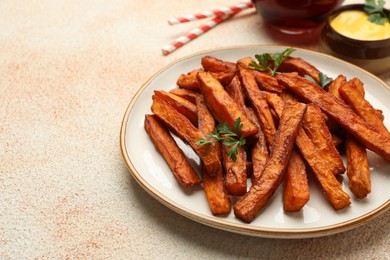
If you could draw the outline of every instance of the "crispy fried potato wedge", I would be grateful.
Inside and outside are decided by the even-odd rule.
[[[236,65],[234,62],[226,61],[221,60],[211,56],[204,56],[201,60],[201,64],[202,66],[205,71],[214,72],[235,72],[236,70]]]
[[[186,99],[166,91],[162,90],[155,90],[154,93],[157,97],[158,96],[166,101],[173,106],[176,110],[182,114],[190,120],[194,126],[198,126],[198,121],[197,110],[196,105]]]
[[[222,160],[223,166],[225,170],[225,183],[228,194],[234,196],[239,196],[244,195],[247,191],[247,169],[246,152],[244,148],[240,146],[237,147],[236,161],[233,161],[231,157],[228,154],[228,150],[232,147],[223,145],[221,146],[222,154]]]
[[[296,102],[287,102],[285,105],[278,130],[274,142],[274,147],[272,152],[266,163],[264,172],[258,182],[254,183],[249,190],[234,206],[234,215],[248,223],[252,221],[258,213],[265,205],[269,199],[277,189],[282,181],[285,170],[287,167],[291,151],[294,145],[294,141],[301,124],[302,119],[306,106],[305,104]]]
[[[297,72],[300,76],[304,77],[302,76],[308,75],[314,79],[315,81],[320,82],[319,74],[320,72],[318,69],[311,64],[304,60],[300,58],[292,57],[287,57],[278,68],[278,71],[283,72]]]
[[[349,187],[355,196],[361,199],[367,196],[371,191],[371,182],[370,173],[366,148],[363,146],[352,137],[347,135],[346,142],[347,172],[348,177],[350,182]]]
[[[339,92],[343,100],[361,117],[378,132],[390,140],[390,134],[388,130],[381,119],[377,115],[376,109],[362,96],[360,92],[357,88],[356,85],[350,82],[346,82],[339,90]]]
[[[264,133],[268,146],[271,147],[276,132],[276,128],[274,120],[269,107],[263,95],[259,89],[251,72],[247,69],[243,68],[238,68],[238,75],[241,81],[241,83],[254,111],[256,114]]]
[[[321,157],[325,160],[328,167],[331,172],[336,175],[340,174],[345,172],[345,169],[342,158],[339,152],[333,143],[333,139],[328,127],[327,126],[323,115],[319,107],[313,104],[308,104],[306,112],[304,116],[303,125],[304,130],[315,146]]]
[[[240,131],[240,134],[246,137],[255,135],[258,131],[257,127],[253,124],[247,116],[245,112],[239,107],[229,95],[220,83],[208,72],[200,72],[197,76],[200,83],[200,88],[210,112],[212,113],[218,122],[222,123],[226,122],[232,130],[234,127],[234,123],[237,118],[240,118],[243,125]]]
[[[390,139],[377,132],[374,128],[369,125],[350,108],[337,99],[336,97],[322,89],[317,85],[304,78],[297,75],[284,73],[276,76],[279,82],[287,88],[303,98],[319,106],[325,114],[335,119],[339,124],[359,141],[363,143],[366,147],[385,159],[390,161]]]
[[[196,96],[200,94],[199,93],[194,91],[182,88],[175,88],[168,91],[171,93],[181,97],[193,103],[194,104],[196,104]]]
[[[145,129],[156,148],[166,161],[174,176],[179,183],[184,186],[191,186],[200,184],[201,180],[192,167],[183,152],[179,147],[169,132],[169,131],[162,121],[155,115],[146,115],[145,118],[144,125]]]
[[[203,162],[207,170],[210,175],[214,175],[218,172],[222,170],[220,159],[215,144],[211,143],[202,145],[195,143],[202,138],[206,138],[204,134],[198,129],[194,127],[192,123],[183,115],[167,102],[159,96],[153,95],[152,97],[153,101],[151,109],[168,127],[172,131],[180,137],[184,141],[190,145]]]
[[[309,188],[307,176],[306,167],[304,160],[299,151],[295,146],[291,153],[286,172],[284,180],[283,199],[283,207],[285,211],[290,212],[295,212],[301,210],[306,204],[310,198]]]
[[[341,186],[335,176],[328,168],[328,166],[319,153],[309,137],[308,137],[303,128],[301,128],[296,138],[296,143],[304,158],[310,166],[317,178],[327,198],[335,210],[339,210],[351,204],[349,195],[343,191]]]

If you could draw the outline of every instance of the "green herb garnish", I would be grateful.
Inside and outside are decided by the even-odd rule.
[[[252,61],[249,65],[249,67],[251,67],[257,70],[263,71],[268,70],[270,71],[272,76],[274,76],[278,68],[285,58],[291,55],[291,53],[297,50],[291,47],[283,51],[283,52],[279,53],[267,54],[269,53],[255,55],[255,57],[258,62]]]
[[[215,142],[222,141],[222,143],[230,148],[228,154],[234,162],[237,160],[238,146],[243,146],[247,143],[244,137],[239,135],[239,133],[244,124],[241,123],[241,119],[240,117],[235,120],[234,125],[234,130],[232,130],[226,122],[222,123],[217,126],[215,131],[211,134],[206,134],[207,139],[202,138],[194,144],[202,145]]]
[[[384,7],[385,1],[383,0],[366,0],[365,2],[364,11],[368,13],[369,16],[368,19],[370,22],[382,25],[386,23],[386,22],[390,22],[390,12],[388,17],[387,15],[386,15]]]
[[[319,83],[310,76],[308,75],[306,75],[303,77],[314,83],[319,85],[323,88],[331,82],[333,81],[333,78],[329,77],[325,74],[321,72],[319,72],[319,78],[320,82]]]

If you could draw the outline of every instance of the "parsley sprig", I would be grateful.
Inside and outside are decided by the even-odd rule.
[[[295,49],[291,47],[286,49],[283,52],[279,53],[267,54],[269,53],[261,54],[256,54],[255,57],[258,62],[252,61],[248,66],[257,70],[264,71],[268,70],[270,71],[272,76],[274,76],[277,70],[280,65],[284,60],[286,58],[292,54],[296,49]]]
[[[381,25],[387,23],[385,22],[390,22],[390,11],[388,16],[386,15],[384,7],[385,1],[383,0],[366,0],[365,2],[364,11],[368,13],[368,16],[369,14],[368,20],[374,23],[379,24]]]
[[[333,81],[333,78],[329,77],[325,74],[321,72],[318,73],[320,82],[319,83],[310,76],[309,75],[305,75],[304,78],[305,78],[312,82],[316,84],[318,84],[323,88],[331,82]]]
[[[202,138],[195,143],[201,145],[212,143],[220,141],[226,146],[230,147],[228,154],[234,162],[237,160],[238,146],[244,146],[246,143],[246,139],[238,134],[243,126],[242,122],[240,117],[235,120],[234,125],[234,130],[232,130],[226,122],[222,123],[217,126],[215,131],[211,134],[206,134],[207,139]]]

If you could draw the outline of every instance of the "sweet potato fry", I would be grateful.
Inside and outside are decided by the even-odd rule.
[[[225,171],[225,183],[227,191],[229,195],[238,196],[244,195],[247,191],[247,171],[246,152],[244,148],[240,146],[237,147],[238,152],[236,156],[236,161],[233,161],[231,157],[228,154],[228,150],[232,147],[223,145],[221,146],[222,154],[222,160]]]
[[[343,85],[347,82],[345,77],[341,75],[339,75],[329,86],[328,92],[332,93],[332,94],[338,98],[338,99],[343,100],[340,95],[339,90]],[[349,82],[355,86],[356,88],[355,90],[357,94],[359,94],[363,99],[365,96],[364,84],[360,79],[356,78],[352,78]],[[379,109],[375,109],[375,112],[378,118],[382,121],[384,120],[383,112]]]
[[[214,57],[208,56],[204,56],[201,61],[201,64],[203,68],[205,71],[214,72],[235,72],[236,70],[236,64],[233,62],[225,61],[218,59]]]
[[[234,206],[234,214],[239,218],[246,222],[251,222],[277,189],[283,178],[284,173],[288,163],[291,151],[294,145],[294,141],[301,123],[304,112],[306,108],[306,104],[295,102],[287,102],[285,105],[280,123],[274,142],[274,148],[266,163],[264,171],[259,181],[253,184],[250,189]]]
[[[326,162],[330,171],[335,175],[340,174],[345,172],[345,169],[342,158],[340,154],[336,148],[333,142],[332,136],[327,126],[321,111],[319,107],[313,104],[308,104],[306,112],[304,116],[303,127],[306,133],[313,143],[321,156]]]
[[[377,115],[376,110],[372,106],[360,93],[355,84],[350,82],[346,82],[339,90],[340,95],[345,102],[361,117],[378,132],[390,140],[390,134],[388,130],[383,123],[383,122]]]
[[[237,118],[240,118],[243,125],[241,129],[240,134],[246,137],[251,136],[256,134],[258,130],[256,126],[250,121],[246,114],[234,101],[229,95],[223,87],[210,73],[206,72],[198,73],[197,77],[200,83],[200,88],[203,95],[206,101],[206,103],[210,111],[218,122],[222,123],[226,122],[232,130],[234,127],[234,123]]]
[[[293,212],[301,210],[306,204],[310,198],[309,188],[306,169],[305,163],[303,158],[300,153],[296,147],[294,147],[291,153],[286,172],[284,180],[283,199],[283,206],[285,211],[289,212]]]
[[[199,84],[196,77],[197,73],[203,71],[202,69],[195,69],[186,74],[181,74],[178,78],[176,82],[177,86],[178,86],[181,88],[187,89],[195,91],[199,91]]]
[[[181,139],[189,144],[197,154],[203,162],[207,170],[210,175],[215,175],[217,172],[222,170],[221,167],[220,159],[216,150],[215,144],[212,143],[203,145],[197,144],[195,143],[202,138],[205,138],[205,136],[201,131],[194,127],[192,123],[184,116],[175,109],[167,102],[160,97],[153,95],[153,101],[151,109],[168,127],[171,130],[181,138]]]
[[[349,81],[352,83],[356,86],[357,90],[361,95],[363,97],[365,97],[364,83],[358,78],[353,78]],[[378,117],[382,122],[384,119],[383,111],[375,108],[375,111]]]
[[[327,87],[327,91],[333,95],[338,99],[341,100],[340,94],[339,93],[339,89],[342,85],[346,83],[346,77],[343,75],[338,75]],[[333,119],[329,117],[327,117],[326,122],[330,131],[333,133],[336,132],[340,132],[342,129],[338,123]]]
[[[266,161],[269,157],[269,153],[267,143],[262,129],[261,128],[259,120],[258,120],[256,115],[253,110],[254,109],[248,109],[248,115],[249,113],[251,119],[259,129],[257,136],[257,139],[255,143],[251,148],[252,173],[252,183],[254,183],[258,181],[263,173]]]
[[[192,167],[184,154],[170,134],[169,131],[160,119],[155,115],[146,115],[144,125],[145,129],[152,141],[156,148],[163,157],[167,163],[172,172],[176,179],[181,185],[186,186],[191,186],[196,185],[201,183],[201,180]]]
[[[358,198],[362,198],[366,197],[371,190],[371,179],[370,172],[368,164],[368,159],[366,149],[361,143],[356,141],[350,134],[347,134],[345,138],[345,146],[347,166],[347,175],[349,179],[349,188]],[[328,91],[332,93],[342,102],[345,102],[340,95],[339,91],[342,86],[347,83],[344,76],[338,76],[330,85]],[[350,80],[350,84],[354,84],[356,92],[360,97],[364,97],[364,92],[363,83],[359,79],[355,78]]]
[[[358,93],[359,93],[361,97],[365,97],[364,83],[359,79],[357,78],[353,78],[349,81],[354,84],[356,88]]]
[[[251,105],[255,112],[262,128],[268,145],[270,148],[272,145],[273,139],[276,132],[276,128],[274,120],[269,107],[263,95],[259,89],[251,72],[247,69],[243,68],[238,68],[238,75],[240,79],[245,92],[251,104]]]
[[[328,86],[328,87],[327,91],[332,94],[337,98],[340,100],[341,100],[341,98],[339,92],[340,87],[346,83],[346,77],[343,75],[338,75]]]
[[[186,74],[181,74],[177,80],[176,84],[181,88],[187,89],[195,91],[199,91],[199,83],[196,77],[196,76],[198,72],[202,72],[204,71],[200,69],[196,69]],[[224,86],[228,85],[234,77],[236,72],[232,71],[222,71],[220,72],[211,72],[214,78],[215,78]]]
[[[362,146],[352,137],[348,136],[346,139],[346,146],[347,168],[347,173],[349,180],[349,187],[356,197],[363,198],[367,196],[371,191],[371,184],[370,173],[366,148]]]
[[[300,102],[306,103],[305,100],[298,96],[294,93],[286,89],[284,89],[282,93],[279,94],[281,95],[279,95],[285,103],[288,100]]]
[[[278,80],[277,82],[276,78],[271,76],[266,73],[254,70],[252,70],[252,72],[258,85],[261,90],[267,91],[275,93],[281,93],[284,89],[285,88],[281,85],[279,85]]]
[[[236,64],[236,68],[240,68],[241,67],[245,68],[249,68],[250,63],[255,62],[255,60],[251,57],[247,56],[249,57],[240,58],[242,59],[237,60]]]
[[[226,187],[224,181],[222,167],[221,165],[221,170],[216,173],[215,176],[210,176],[202,162],[201,166],[201,170],[203,183],[203,187],[211,212],[215,215],[224,214],[230,212],[231,208],[231,204]],[[196,100],[199,122],[199,130],[206,134],[210,134],[214,131],[215,127],[215,121],[207,107],[205,103],[203,95],[197,95]],[[215,143],[216,151],[219,158],[221,158],[220,145],[219,143]]]
[[[241,85],[241,84],[239,79],[237,75],[231,82],[230,84],[225,87],[225,89],[227,92],[238,105],[241,109],[242,111],[246,111],[247,107],[246,109],[245,101],[246,97]]]
[[[350,81],[356,86],[357,90],[361,95],[363,97],[365,97],[364,83],[358,78],[352,78]],[[385,120],[384,119],[383,111],[375,108],[375,110],[376,114],[381,121]]]
[[[209,206],[212,214],[217,215],[229,213],[231,209],[231,203],[225,187],[224,182],[223,174],[222,170],[217,172],[213,177],[207,171],[202,162],[201,169],[203,186]]]
[[[265,98],[269,106],[275,111],[279,118],[281,115],[283,110],[284,104],[284,102],[282,98],[276,94],[268,92],[264,91],[266,92],[263,92]]]
[[[264,171],[265,165],[266,162],[269,156],[269,154],[266,141],[261,129],[260,131],[259,129],[258,140],[252,148],[251,152],[252,168],[253,169],[252,176],[252,183],[257,183]]]
[[[350,199],[348,194],[343,191],[341,185],[337,180],[334,174],[329,170],[327,165],[320,155],[312,142],[305,132],[303,128],[301,128],[296,138],[296,143],[304,158],[308,163],[315,174],[326,196],[334,209],[338,210],[350,205]]]
[[[306,167],[302,156],[299,152],[295,146],[291,153],[284,181],[283,200],[284,210],[288,212],[298,211],[304,207],[304,206],[310,198],[309,187],[307,179]],[[273,93],[265,92],[265,96],[268,103],[275,111],[279,118],[281,117],[284,105],[284,102],[281,97]],[[288,100],[293,100],[291,97],[285,98]]]
[[[266,72],[262,72],[254,69],[250,69],[249,64],[256,61],[250,57],[246,57],[237,61],[237,68],[247,68],[253,75],[259,88],[262,90],[271,92],[276,93],[280,93],[283,91],[284,87],[280,85],[279,84],[277,80],[268,73]]]
[[[168,91],[171,93],[181,97],[193,103],[194,104],[196,104],[196,96],[200,94],[194,91],[183,88],[175,88]]]
[[[385,159],[390,161],[390,139],[378,133],[374,128],[369,125],[349,107],[345,105],[334,96],[322,89],[317,85],[298,75],[285,73],[276,75],[279,82],[287,88],[302,97],[319,106],[324,113],[333,118],[345,129],[358,140],[363,143],[366,147]]]
[[[227,153],[230,148],[222,144],[222,160],[225,171],[225,184],[229,195],[240,196],[246,193],[247,189],[247,169],[246,152],[243,147],[238,147],[238,152],[236,161],[233,161]],[[244,94],[238,77],[234,77],[230,84],[225,88],[227,92],[246,115],[247,115],[247,109],[245,105],[245,94]]]
[[[215,79],[217,79],[224,87],[230,84],[230,83],[233,79],[235,76],[235,72],[228,71],[226,72],[211,72],[211,73]]]
[[[308,75],[314,79],[315,81],[320,82],[319,75],[320,71],[315,67],[311,64],[304,60],[300,58],[292,57],[287,57],[278,68],[278,71],[283,72],[297,72],[300,76],[304,77],[302,76]]]
[[[203,95],[197,95],[196,98],[196,103],[198,115],[198,129],[202,131],[203,133],[207,134],[211,134],[215,129],[215,121],[212,115],[208,109],[204,99]]]
[[[166,101],[171,105],[179,112],[189,119],[195,127],[198,125],[198,121],[197,110],[196,105],[189,101],[181,97],[166,91],[160,90],[155,90],[154,93],[157,97],[158,96]]]

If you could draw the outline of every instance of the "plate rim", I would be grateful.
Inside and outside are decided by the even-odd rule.
[[[189,208],[185,208],[167,197],[147,182],[138,171],[134,165],[127,151],[126,142],[126,131],[130,115],[139,97],[152,81],[162,73],[174,65],[183,61],[199,55],[221,51],[233,50],[259,47],[260,48],[287,48],[292,46],[269,44],[255,44],[251,45],[239,45],[214,48],[195,52],[172,61],[166,65],[159,69],[142,84],[130,101],[125,111],[120,128],[120,148],[122,156],[130,173],[141,187],[150,195],[165,206],[177,213],[196,222],[215,228],[235,233],[252,236],[269,238],[290,239],[312,238],[317,237],[326,236],[342,232],[361,226],[373,219],[378,217],[390,209],[390,199],[379,207],[358,217],[339,223],[320,227],[304,228],[280,228],[282,229],[253,226],[246,223],[234,223],[230,222],[226,223],[222,217],[198,213]],[[318,51],[297,47],[292,47],[295,49],[326,57],[353,67],[374,78],[386,88],[390,91],[390,87],[381,79],[375,75],[353,64],[330,55]]]

